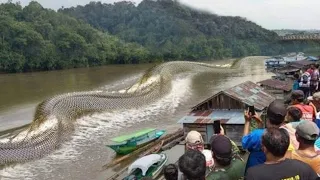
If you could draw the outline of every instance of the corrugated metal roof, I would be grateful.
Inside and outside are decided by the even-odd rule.
[[[209,100],[219,95],[220,94],[224,94],[242,102],[243,103],[247,105],[254,105],[256,109],[261,111],[262,110],[268,106],[271,102],[275,100],[275,97],[263,90],[263,88],[256,84],[250,81],[246,81],[246,82],[240,84],[226,90],[222,91],[203,101],[197,105],[191,108],[193,109],[205,103]]]
[[[292,83],[286,82],[288,81],[283,81],[275,79],[266,79],[268,80],[264,80],[257,83],[259,84],[271,87],[277,89],[287,91],[291,91],[292,87]]]
[[[244,104],[251,105],[255,106],[256,109],[261,110],[262,110],[268,106],[271,102],[275,100],[275,97],[265,91],[258,85],[250,81],[248,81],[243,83],[226,90],[222,92],[244,103]]]
[[[245,123],[244,115],[242,110],[210,110],[206,111],[198,111],[185,116],[178,121],[178,123],[183,124],[212,124],[216,120],[220,120],[222,125],[223,124],[240,124],[240,125]]]
[[[315,61],[305,60],[301,60],[299,61],[295,61],[290,64],[290,66],[297,67],[298,68],[302,68],[303,66],[307,66],[313,64],[314,62]]]
[[[291,66],[285,66],[287,67],[280,68],[275,71],[275,72],[280,73],[285,73],[296,72],[300,70],[299,68]]]

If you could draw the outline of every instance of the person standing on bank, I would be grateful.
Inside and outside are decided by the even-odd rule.
[[[310,86],[310,95],[312,95],[318,90],[319,76],[319,72],[318,67],[319,69],[319,64],[317,64],[313,66],[313,70],[311,75]]]

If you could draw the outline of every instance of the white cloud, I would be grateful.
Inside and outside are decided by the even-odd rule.
[[[206,9],[217,14],[223,15],[240,16],[244,17],[255,22],[264,27],[270,29],[280,29],[284,28],[297,29],[320,29],[319,16],[320,18],[320,12],[318,9],[320,2],[319,0],[198,0],[194,1],[188,0],[180,0],[184,3],[201,9]]]
[[[210,11],[220,15],[237,16],[245,17],[268,29],[320,29],[320,24],[319,22],[320,12],[317,7],[320,7],[320,0],[179,0],[181,2],[196,8]],[[38,0],[44,7],[49,8],[57,9],[63,6],[67,7],[79,5],[84,5],[90,2],[91,0]],[[112,3],[120,0],[102,0],[102,2],[108,3]],[[22,5],[28,4],[31,0],[21,0]],[[142,0],[133,0],[134,2],[138,3]],[[6,2],[6,0],[0,0],[0,2]]]

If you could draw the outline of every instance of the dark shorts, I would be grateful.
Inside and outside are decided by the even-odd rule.
[[[304,92],[305,98],[305,99],[310,96],[310,87],[299,87],[299,90],[302,90]]]

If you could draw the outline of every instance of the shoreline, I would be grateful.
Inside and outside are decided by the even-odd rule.
[[[207,60],[202,60],[198,61],[194,60],[176,60],[162,61],[158,61],[146,63],[130,64],[108,64],[97,66],[93,66],[74,68],[59,69],[51,70],[42,70],[36,71],[18,72],[11,72],[13,73],[7,72],[1,72],[0,70],[0,75],[4,75],[21,74],[27,74],[38,73],[55,72],[72,70],[81,69],[96,68],[108,66],[129,66],[142,65],[155,64],[159,64],[167,62],[176,61],[197,62],[201,62],[210,63],[218,61],[222,61],[235,60],[240,58],[234,58],[230,57],[230,58],[217,59]],[[240,59],[244,58],[245,57],[241,57]]]

